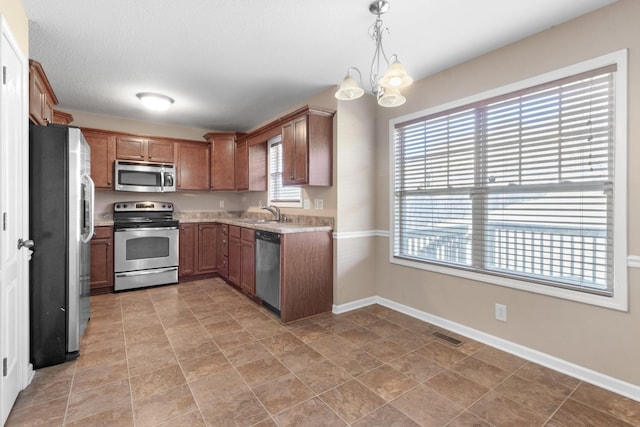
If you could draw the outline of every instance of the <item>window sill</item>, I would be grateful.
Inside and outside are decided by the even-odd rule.
[[[622,280],[618,278],[614,278],[614,296],[604,296],[568,289],[559,288],[551,286],[542,285],[524,281],[470,271],[423,262],[416,261],[400,258],[390,255],[390,263],[407,267],[453,276],[485,283],[563,299],[626,312],[628,311],[628,293],[626,279]]]

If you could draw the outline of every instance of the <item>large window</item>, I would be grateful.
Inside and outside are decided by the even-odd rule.
[[[416,117],[397,121],[393,127],[393,258],[442,268],[483,276],[480,280],[517,285],[545,293],[569,295],[576,292],[611,299],[616,291],[616,275],[627,275],[616,269],[616,256],[626,258],[626,236],[615,230],[626,225],[616,223],[615,209],[624,209],[624,200],[618,200],[627,179],[615,171],[625,157],[617,120],[620,112],[618,65],[609,61],[604,65],[575,67],[572,74],[533,84],[488,97],[470,100]],[[624,247],[615,244],[618,235],[625,241]]]
[[[301,190],[300,186],[283,185],[282,175],[283,171],[282,168],[283,154],[281,136],[277,136],[268,141],[269,157],[269,168],[268,189],[269,203],[281,207],[302,207],[301,194]]]

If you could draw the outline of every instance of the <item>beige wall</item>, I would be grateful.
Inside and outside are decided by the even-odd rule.
[[[640,270],[629,269],[629,312],[622,312],[458,278],[390,264],[388,238],[378,238],[376,281],[378,295],[420,310],[542,352],[636,385],[640,386],[640,370],[636,362],[640,359],[640,341],[637,337],[640,325]],[[414,84],[406,94],[408,103],[394,110],[378,109],[377,125],[378,197],[376,201],[376,229],[389,230],[389,177],[387,171],[389,152],[388,124],[390,119],[492,89],[624,48],[629,48],[629,124],[628,135],[629,189],[629,255],[640,255],[640,222],[633,220],[640,217],[640,193],[633,189],[640,180],[640,169],[634,166],[640,163],[640,121],[635,119],[640,113],[640,27],[637,22],[640,15],[640,2],[635,0],[622,0],[612,5],[445,71]],[[499,322],[494,319],[494,303],[508,305],[508,323]]]
[[[28,24],[28,19],[24,9],[20,0],[0,0],[0,12],[6,20],[18,44],[26,56],[29,51]]]

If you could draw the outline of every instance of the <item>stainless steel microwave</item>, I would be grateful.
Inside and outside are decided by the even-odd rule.
[[[175,165],[171,164],[153,163],[144,163],[115,160],[114,165],[114,190],[119,191],[142,192],[176,192],[176,178]]]

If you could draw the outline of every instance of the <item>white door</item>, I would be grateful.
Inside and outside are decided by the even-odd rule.
[[[0,47],[1,72],[0,77],[1,90],[0,95],[0,372],[0,415],[1,425],[5,422],[17,395],[27,384],[29,331],[28,298],[28,265],[29,249],[18,249],[18,239],[28,237],[28,133],[27,100],[27,68],[26,61],[9,30],[4,17],[0,17],[1,42]]]

